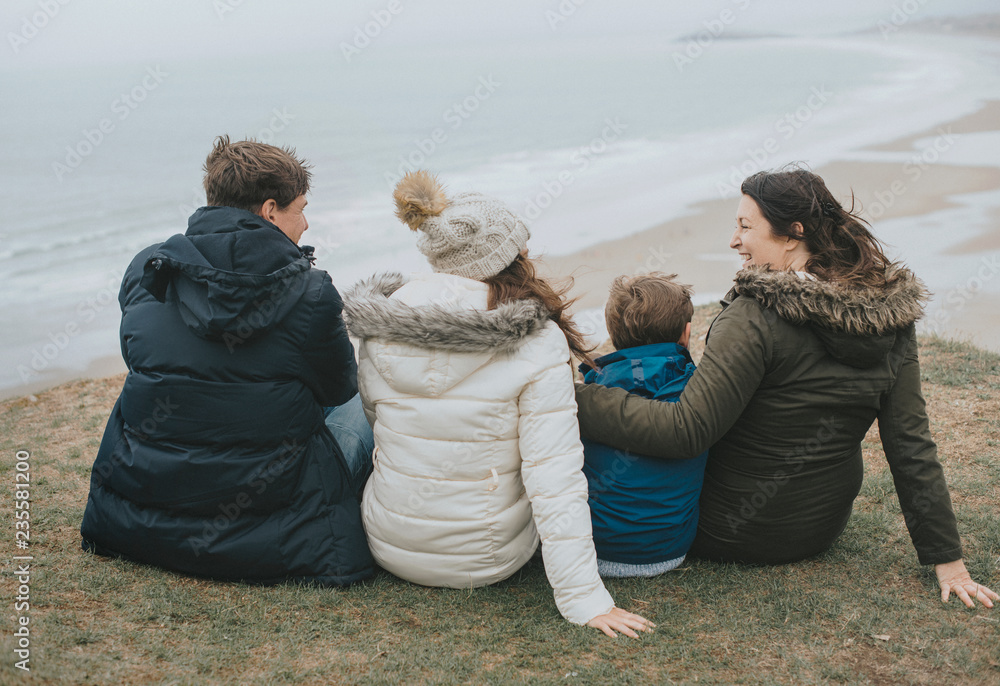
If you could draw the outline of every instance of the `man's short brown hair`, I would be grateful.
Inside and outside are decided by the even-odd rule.
[[[297,158],[293,148],[280,148],[251,139],[231,143],[227,134],[218,137],[204,165],[204,185],[208,205],[233,207],[256,213],[267,199],[274,199],[280,209],[284,209],[300,196],[308,193],[310,180],[309,164]]]
[[[693,310],[691,286],[675,282],[677,274],[667,275],[656,272],[635,276],[621,276],[615,279],[611,287],[605,313],[607,328],[614,347],[618,350],[657,343],[678,342],[684,333],[686,324],[692,320]]]

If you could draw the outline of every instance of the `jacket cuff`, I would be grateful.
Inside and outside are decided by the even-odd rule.
[[[557,604],[563,617],[570,622],[579,625],[586,625],[589,621],[598,616],[609,612],[616,606],[613,599],[602,583],[599,583],[597,588],[590,594],[581,598],[575,599],[570,603],[559,603],[557,598]]]
[[[956,561],[963,558],[961,545],[941,551],[927,552],[918,550],[918,559],[921,565],[930,565],[943,564]]]

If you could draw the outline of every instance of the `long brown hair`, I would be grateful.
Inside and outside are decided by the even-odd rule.
[[[775,236],[793,238],[804,242],[811,255],[805,270],[823,280],[840,282],[852,286],[880,286],[885,284],[885,274],[890,262],[878,240],[867,227],[867,222],[856,213],[853,192],[850,210],[844,208],[831,193],[821,177],[799,166],[789,165],[777,171],[762,171],[745,178],[740,190],[755,201],[766,220],[770,223]],[[803,226],[799,235],[791,226],[797,222]]]
[[[555,322],[565,334],[571,353],[592,367],[593,361],[589,354],[595,349],[587,346],[583,335],[577,328],[567,311],[576,299],[568,299],[564,296],[572,286],[572,279],[559,288],[555,287],[547,280],[537,275],[534,263],[520,253],[509,266],[495,276],[484,280],[489,287],[488,300],[488,309],[493,309],[502,304],[513,301],[531,299],[539,301],[550,313],[549,318]]]

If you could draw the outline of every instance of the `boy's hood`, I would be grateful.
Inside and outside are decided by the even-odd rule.
[[[388,384],[400,391],[426,395],[437,395],[449,389],[497,356],[513,353],[530,337],[541,330],[549,318],[549,312],[536,300],[522,300],[503,304],[493,310],[486,310],[487,285],[477,281],[443,274],[428,275],[409,279],[398,273],[384,273],[360,282],[344,294],[344,320],[352,335],[361,339],[375,365]]]
[[[585,383],[596,383],[606,386],[619,387],[641,396],[660,400],[675,399],[679,397],[688,380],[696,368],[686,347],[676,343],[658,343],[619,350],[595,359],[596,369],[581,364],[579,368],[584,374]]]
[[[187,233],[175,235],[155,248],[144,264],[140,285],[161,302],[176,302],[184,323],[201,337],[214,340],[234,335],[244,342],[274,328],[298,302],[308,286],[307,272],[311,269],[312,248],[307,246],[300,248],[271,223],[249,212],[227,207],[203,207],[192,215]]]

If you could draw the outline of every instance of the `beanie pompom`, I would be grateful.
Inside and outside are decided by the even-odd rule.
[[[397,207],[396,213],[398,218],[409,226],[411,230],[418,230],[427,217],[439,215],[449,204],[442,185],[438,182],[435,176],[424,170],[407,173],[396,186],[393,196]]]

